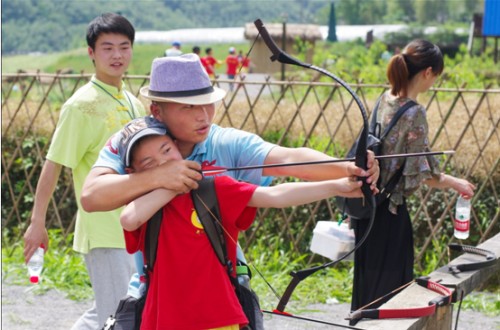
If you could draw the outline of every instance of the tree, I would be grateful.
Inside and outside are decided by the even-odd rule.
[[[336,34],[336,23],[335,6],[333,1],[332,0],[330,8],[330,12],[328,26],[329,27],[328,32],[327,40],[331,42],[335,42],[338,41]]]

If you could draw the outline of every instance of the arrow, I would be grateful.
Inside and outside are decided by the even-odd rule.
[[[337,159],[323,160],[319,161],[301,162],[284,163],[259,165],[254,165],[238,167],[228,167],[210,166],[206,169],[202,170],[202,175],[209,176],[224,173],[230,171],[259,169],[279,167],[293,166],[312,165],[332,163],[345,162],[354,162],[356,158],[352,157],[352,158]],[[448,150],[446,151],[425,152],[413,153],[409,153],[386,155],[375,156],[375,159],[387,159],[409,157],[427,156],[438,155],[448,155],[456,153],[452,150]]]

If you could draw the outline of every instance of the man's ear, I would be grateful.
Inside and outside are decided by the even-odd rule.
[[[153,117],[158,120],[160,120],[159,116],[160,108],[158,104],[154,102],[153,101],[150,105],[150,112]]]
[[[94,49],[93,49],[89,46],[87,50],[89,58],[90,58],[95,68],[95,54]]]
[[[89,58],[90,57],[93,61],[94,59],[94,50],[89,46],[87,50]]]

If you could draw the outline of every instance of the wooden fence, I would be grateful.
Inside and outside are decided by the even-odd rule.
[[[217,109],[216,123],[253,132],[281,145],[310,147],[337,157],[342,156],[358,134],[362,125],[359,111],[351,97],[336,84],[317,82],[279,82],[267,77],[257,80],[251,76],[237,83]],[[21,238],[29,220],[37,181],[62,104],[80,87],[88,81],[90,74],[2,74],[2,226],[2,243],[7,236]],[[442,170],[450,174],[468,179],[477,185],[477,193],[473,200],[471,236],[467,243],[480,243],[499,232],[500,196],[500,134],[499,130],[500,114],[500,90],[487,86],[483,89],[467,89],[465,85],[454,88],[433,88],[420,101],[427,107],[430,130],[430,143],[433,150],[456,150],[455,155],[442,159]],[[423,269],[425,263],[429,261],[426,252],[432,251],[432,261],[440,265],[447,262],[446,250],[438,247],[454,241],[452,221],[456,194],[450,191],[437,191],[423,187],[408,201],[414,225],[417,251],[416,264],[418,269]],[[272,217],[273,221],[256,221],[243,237],[243,245],[247,246],[259,237],[273,235],[269,241],[270,247],[287,242],[296,253],[307,253],[314,226],[318,220],[336,219],[338,211],[331,199],[304,206],[279,210],[261,209],[258,213],[259,220]],[[50,228],[60,228],[65,236],[73,231],[75,219],[75,205],[70,172],[66,169],[61,177],[47,214],[47,223]],[[389,86],[357,83],[351,85],[370,112],[377,98]],[[125,81],[129,89],[137,95],[140,87],[148,84],[148,76],[127,76]],[[223,88],[228,88],[228,80],[217,80],[213,82]]]

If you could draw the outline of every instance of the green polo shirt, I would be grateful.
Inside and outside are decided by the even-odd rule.
[[[74,250],[86,254],[91,248],[125,248],[122,228],[119,222],[120,209],[108,212],[101,212],[87,213],[82,209],[80,200],[83,183],[86,177],[96,160],[101,149],[110,137],[133,118],[146,115],[143,104],[129,92],[125,90],[124,82],[120,90],[113,86],[108,85],[98,80],[93,76],[90,82],[78,89],[70,99],[63,105],[58,123],[46,158],[61,165],[71,168],[73,177],[73,181],[78,208],[73,246]]]

